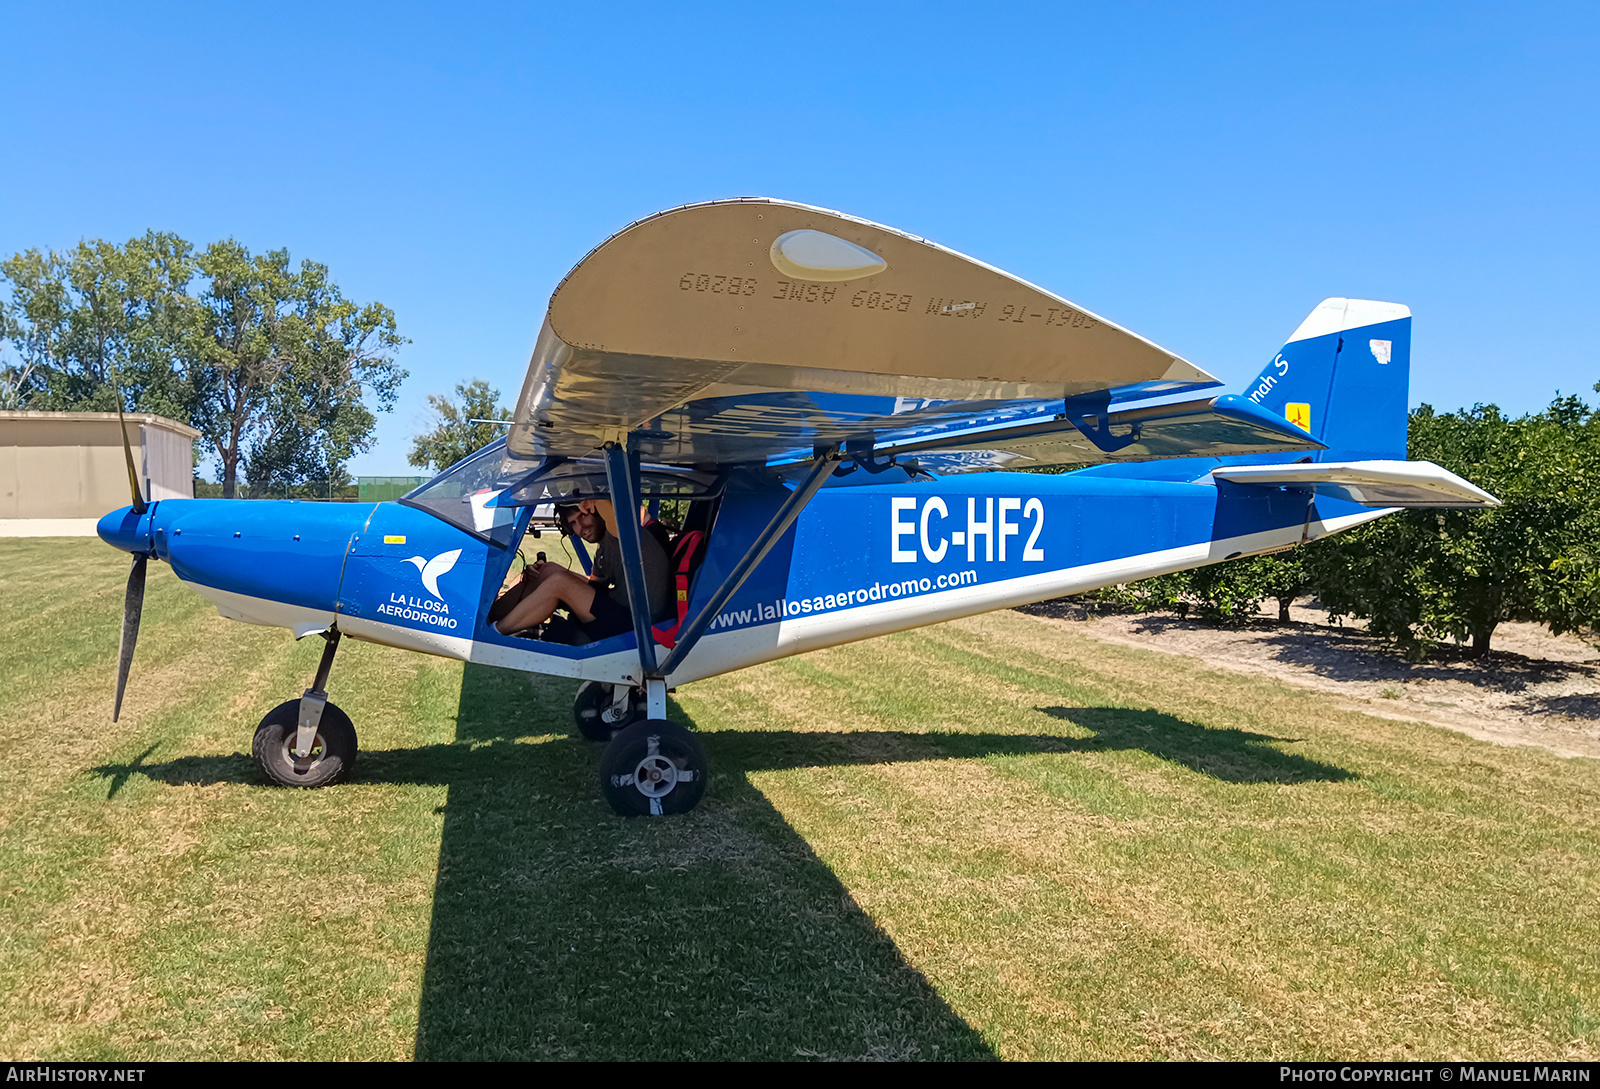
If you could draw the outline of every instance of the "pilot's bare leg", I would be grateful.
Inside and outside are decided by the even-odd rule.
[[[577,578],[581,582],[588,581],[565,568],[549,562],[538,562],[525,568],[520,578],[498,596],[489,613],[488,620],[494,623],[506,617],[520,601],[549,579]]]
[[[558,564],[547,561],[537,561],[526,569],[528,578],[536,584],[552,577],[570,576],[574,573]]]
[[[527,595],[536,585],[535,580],[531,576],[519,579],[501,592],[492,605],[487,618],[491,624],[505,617],[523,597]]]
[[[553,585],[565,588],[561,591],[564,595],[569,590],[573,592],[586,588],[592,591],[594,584],[585,576],[554,564],[545,564],[537,574],[538,586]]]
[[[564,571],[560,575],[550,574],[526,593],[496,626],[501,633],[512,633],[532,627],[548,619],[560,605],[566,605],[578,621],[588,623],[594,620],[592,608],[596,588],[585,579]]]

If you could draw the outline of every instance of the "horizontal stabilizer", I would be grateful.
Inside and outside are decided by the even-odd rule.
[[[1068,412],[1055,413],[1026,422],[976,428],[895,444],[880,443],[878,451],[915,459],[920,467],[939,474],[1046,466],[1132,462],[1185,457],[1226,457],[1324,448],[1315,439],[1280,416],[1233,394],[1217,398],[1113,412],[1074,411],[1073,402],[1067,402]]]
[[[1224,466],[1213,471],[1213,478],[1234,483],[1272,487],[1297,486],[1312,487],[1317,493],[1343,499],[1374,508],[1408,507],[1491,508],[1500,506],[1500,500],[1453,473],[1431,462],[1375,460],[1343,463]]]

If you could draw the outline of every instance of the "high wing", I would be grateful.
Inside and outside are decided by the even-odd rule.
[[[1318,448],[1318,443],[1277,415],[1231,397],[1159,409],[1111,410],[1128,402],[1218,386],[1217,380],[1176,355],[1053,294],[926,240],[835,212],[774,200],[748,199],[685,206],[633,223],[588,254],[556,288],[536,346],[506,446],[516,459],[587,457],[607,444],[630,441],[646,462],[670,466],[783,465],[809,460],[818,446],[834,444],[906,455],[942,471]]]

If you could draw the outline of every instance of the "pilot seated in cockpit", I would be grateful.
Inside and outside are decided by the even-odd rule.
[[[549,620],[560,606],[569,610],[575,632],[560,633],[560,624],[545,633],[561,642],[591,642],[634,630],[626,589],[620,542],[615,534],[616,514],[612,503],[606,500],[585,500],[580,503],[559,505],[554,512],[562,531],[599,546],[589,578],[553,563],[541,560],[526,567],[519,582],[501,594],[490,611],[489,619],[502,634],[524,633]],[[643,530],[640,535],[646,589],[653,622],[675,616],[671,562],[657,534]]]

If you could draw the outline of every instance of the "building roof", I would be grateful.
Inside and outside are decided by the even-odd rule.
[[[114,412],[55,412],[20,410],[0,410],[0,423],[29,421],[76,422],[92,423],[101,422],[117,423],[118,414]],[[122,416],[128,422],[154,427],[177,434],[192,441],[201,437],[201,432],[187,425],[163,416],[145,413],[127,413]]]

